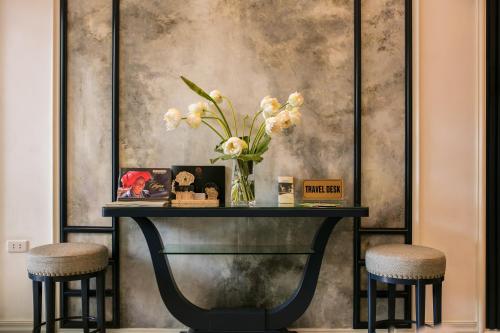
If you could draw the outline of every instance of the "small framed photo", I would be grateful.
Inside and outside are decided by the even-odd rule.
[[[171,182],[172,176],[171,169],[167,168],[122,168],[120,171],[119,186],[117,190],[117,199],[121,201],[128,200],[170,200]]]
[[[293,177],[289,176],[281,176],[279,177],[278,178],[278,203],[281,205],[293,205],[294,203],[294,181]]]

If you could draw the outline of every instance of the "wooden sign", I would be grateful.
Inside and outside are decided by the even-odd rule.
[[[344,194],[343,179],[324,179],[320,180],[303,180],[303,200],[338,200],[343,199]]]

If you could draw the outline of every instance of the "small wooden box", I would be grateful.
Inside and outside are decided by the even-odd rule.
[[[195,207],[193,208],[200,207],[219,207],[219,201],[218,199],[214,200],[212,199],[198,200],[192,199],[194,200],[179,200],[175,199],[171,201],[171,206],[174,207]]]

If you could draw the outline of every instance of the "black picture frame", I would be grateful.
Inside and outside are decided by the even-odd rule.
[[[182,171],[187,171],[195,176],[194,188],[195,192],[200,193],[204,193],[204,186],[208,183],[213,183],[215,184],[219,194],[218,198],[219,200],[219,206],[223,207],[225,206],[226,180],[226,166],[219,166],[211,165],[213,166],[202,165],[198,166],[192,165],[174,165],[171,167],[172,173],[172,180],[174,180],[177,174]],[[206,179],[201,179],[202,176]]]

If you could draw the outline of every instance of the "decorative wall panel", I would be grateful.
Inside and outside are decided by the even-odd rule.
[[[68,149],[68,225],[111,225],[110,219],[102,218],[100,214],[102,203],[108,201],[111,196],[111,119],[110,115],[111,107],[111,65],[112,61],[110,49],[111,37],[111,1],[95,0],[80,1],[72,0],[68,2]]]
[[[404,204],[405,194],[404,190],[405,168],[405,50],[404,46],[405,40],[405,2],[400,0],[371,0],[362,2],[362,138],[362,203],[370,208],[370,217],[361,220],[363,227],[404,227]]]
[[[163,113],[172,106],[186,111],[187,105],[200,100],[178,78],[182,74],[208,90],[217,88],[232,99],[240,116],[255,112],[262,97],[269,94],[284,99],[296,89],[304,93],[303,123],[290,136],[274,139],[264,161],[256,167],[256,189],[258,202],[277,202],[277,176],[294,175],[297,183],[306,178],[344,178],[347,203],[353,203],[353,46],[353,0],[275,0],[271,1],[203,0],[120,0],[120,166],[125,167],[141,166],[159,167],[177,164],[207,164],[217,139],[209,130],[182,127],[173,132],[165,132],[162,120]],[[365,223],[371,226],[400,226],[404,211],[404,0],[363,0],[363,184],[363,204],[370,206],[372,216]],[[111,149],[110,137],[111,119],[111,0],[75,1],[70,3],[69,65],[79,67],[69,74],[69,142],[78,150],[68,158],[71,183],[68,198],[70,220],[79,220],[79,224],[99,225],[111,223],[100,217],[100,206],[110,199]],[[298,284],[305,258],[298,256],[281,257],[233,256],[197,257],[173,256],[171,262],[180,289],[195,304],[205,307],[277,305],[290,296]],[[304,219],[177,219],[157,222],[163,238],[170,243],[201,243],[276,244],[284,235],[287,243],[308,245],[320,221]],[[146,244],[136,225],[127,219],[120,219],[121,321],[123,327],[183,327],[166,310],[159,296]],[[296,327],[336,328],[352,326],[352,220],[345,220],[335,230],[328,245],[315,297]],[[88,183],[87,176],[99,174],[96,183]],[[230,175],[230,165],[226,164],[228,182]]]

